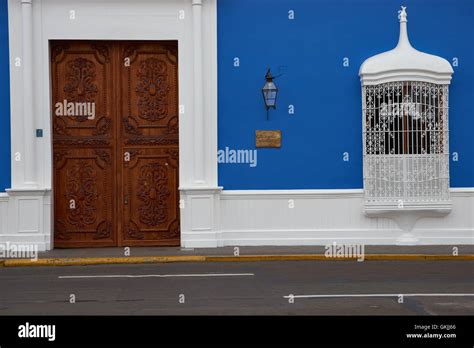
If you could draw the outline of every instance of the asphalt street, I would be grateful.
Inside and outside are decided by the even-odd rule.
[[[275,261],[270,262],[175,263],[70,267],[28,267],[0,268],[0,315],[258,315],[467,315],[474,315],[474,261],[368,261],[364,262],[348,261]]]

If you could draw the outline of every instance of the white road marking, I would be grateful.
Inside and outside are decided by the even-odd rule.
[[[292,295],[282,296],[285,298],[294,298],[292,299],[301,298],[341,298],[345,297],[349,298],[356,297],[397,297],[401,296],[406,297],[470,297],[474,296],[474,293],[420,293],[406,294],[400,293],[398,294],[332,294],[310,295]]]
[[[161,278],[184,277],[225,277],[248,276],[253,276],[256,274],[250,273],[209,273],[205,274],[164,274],[134,275],[91,275],[69,276],[58,276],[59,279],[74,279],[95,278]]]

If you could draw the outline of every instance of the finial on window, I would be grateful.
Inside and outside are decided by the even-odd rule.
[[[401,10],[398,11],[398,16],[400,24],[400,30],[399,41],[397,47],[401,48],[403,47],[410,48],[411,46],[408,38],[407,27],[407,15],[406,8],[405,6],[401,6]]]
[[[401,6],[401,10],[398,11],[398,18],[400,21],[401,22],[407,22],[407,17],[406,6]]]

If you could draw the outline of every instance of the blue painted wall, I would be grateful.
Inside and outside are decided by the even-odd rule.
[[[10,98],[9,75],[9,55],[8,32],[8,21],[7,0],[1,0],[0,3],[0,193],[11,186],[10,148]]]
[[[358,69],[365,59],[375,54],[394,48],[398,40],[399,26],[396,14],[402,3],[407,6],[409,35],[412,45],[419,50],[438,55],[452,61],[452,57],[459,57],[459,67],[455,67],[450,97],[450,152],[459,152],[459,162],[451,162],[451,187],[474,187],[474,114],[473,110],[474,90],[474,46],[471,42],[474,35],[474,0],[465,0],[330,0],[218,0],[218,17],[219,149],[255,149],[255,129],[282,129],[282,149],[259,149],[257,166],[253,168],[246,164],[219,164],[219,184],[226,189],[305,189],[362,188],[361,97]],[[270,110],[270,121],[267,121],[260,90],[264,83],[264,74],[268,66],[276,74],[284,74],[275,81],[280,90],[277,111]],[[295,113],[292,117],[288,113],[288,104],[295,105]],[[295,20],[288,20],[288,10],[295,10]],[[343,67],[343,57],[350,57],[350,67]],[[343,152],[349,152],[351,161],[343,162]],[[233,65],[235,56],[240,59],[240,68]]]

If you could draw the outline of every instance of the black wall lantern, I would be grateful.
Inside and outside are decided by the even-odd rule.
[[[269,117],[269,115],[268,110],[271,108],[276,109],[276,102],[278,91],[278,89],[273,81],[274,78],[271,73],[270,69],[268,69],[266,74],[265,76],[266,82],[263,88],[262,89],[263,96],[267,113],[267,121]]]

